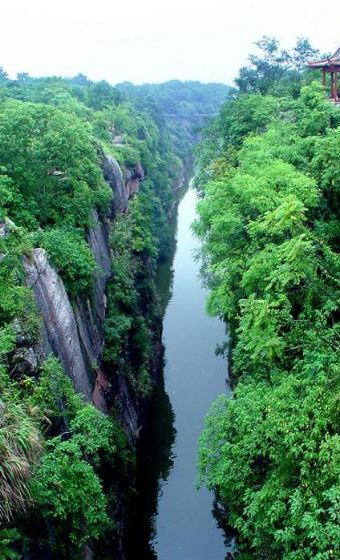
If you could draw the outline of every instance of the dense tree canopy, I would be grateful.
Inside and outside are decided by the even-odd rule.
[[[311,46],[307,38],[298,38],[295,47],[289,51],[280,48],[279,41],[274,38],[265,36],[254,45],[258,48],[259,54],[250,54],[249,59],[250,65],[240,69],[239,75],[235,81],[241,93],[248,93],[255,92],[263,94],[274,93],[280,94],[288,92],[296,98],[301,87],[302,79],[306,80],[305,72],[307,61],[319,56],[319,51]]]
[[[155,121],[160,125],[166,126],[169,130],[177,153],[183,158],[189,159],[192,155],[192,147],[198,137],[200,129],[210,118],[216,114],[219,108],[229,95],[230,87],[216,83],[203,84],[196,81],[190,81],[182,82],[178,80],[172,80],[161,84],[144,84],[140,86],[136,86],[128,82],[120,84],[116,87],[122,94],[135,101],[138,107],[150,111]]]
[[[339,523],[339,363],[340,271],[339,248],[339,218],[337,137],[339,133],[340,113],[325,97],[322,87],[316,82],[292,92],[291,84],[296,82],[291,69],[283,70],[287,62],[276,41],[266,40],[260,45],[266,50],[263,60],[253,59],[251,73],[241,70],[239,82],[241,93],[223,107],[219,116],[207,131],[201,149],[198,184],[202,197],[198,207],[200,217],[194,228],[203,241],[204,276],[210,289],[208,310],[228,322],[230,334],[230,359],[234,392],[232,398],[222,397],[211,408],[201,442],[200,461],[201,477],[216,494],[224,506],[228,523],[238,534],[237,559],[322,560],[338,558],[340,554]],[[280,92],[271,86],[279,80],[287,84]],[[299,48],[309,56],[309,46],[300,42]],[[301,74],[300,83],[310,78]]]

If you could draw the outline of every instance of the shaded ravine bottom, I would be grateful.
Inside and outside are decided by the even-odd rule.
[[[127,560],[157,560],[157,554],[153,548],[152,543],[155,538],[155,529],[154,520],[158,505],[159,480],[166,478],[173,464],[171,449],[175,439],[174,416],[169,398],[164,389],[164,382],[160,378],[160,384],[155,393],[150,407],[148,420],[140,439],[137,451],[136,499],[132,500],[128,530],[125,540],[125,556]],[[157,425],[157,430],[153,429]]]
[[[203,426],[204,417],[212,401],[219,393],[229,391],[226,381],[226,365],[222,358],[216,358],[214,348],[224,337],[224,328],[222,324],[207,317],[204,310],[206,294],[199,280],[199,266],[193,254],[197,246],[190,227],[195,217],[196,196],[192,189],[184,190],[180,194],[179,207],[173,218],[173,250],[169,261],[162,266],[159,272],[159,288],[165,312],[163,340],[165,347],[165,355],[159,377],[159,383],[154,393],[146,422],[141,432],[137,453],[136,495],[131,504],[128,528],[125,540],[125,560],[223,560],[229,556],[229,545],[221,528],[222,515],[213,496],[204,489],[196,491],[196,456],[199,434]]]

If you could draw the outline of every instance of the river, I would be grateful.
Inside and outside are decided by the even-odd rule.
[[[156,392],[151,411],[149,424],[142,437],[139,451],[140,459],[138,471],[138,503],[134,512],[133,530],[130,536],[128,560],[224,560],[227,551],[222,530],[218,528],[213,512],[213,495],[204,488],[197,490],[197,452],[199,436],[203,426],[205,415],[216,396],[229,390],[226,380],[226,360],[215,355],[215,347],[225,339],[225,329],[222,323],[207,316],[205,309],[206,294],[199,277],[199,265],[194,256],[197,246],[197,241],[191,231],[191,225],[195,218],[196,194],[190,187],[178,205],[177,228],[177,245],[171,270],[172,288],[169,296],[169,286],[165,280],[163,289],[167,291],[168,297],[163,326],[163,339],[165,354],[163,378],[164,382]]]

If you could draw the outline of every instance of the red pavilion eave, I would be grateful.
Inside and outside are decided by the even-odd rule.
[[[318,61],[314,61],[308,62],[309,68],[314,69],[322,69],[322,77],[323,85],[326,86],[326,75],[328,72],[331,76],[331,93],[330,97],[335,103],[339,102],[338,85],[338,74],[340,71],[340,47],[330,58],[324,59]]]

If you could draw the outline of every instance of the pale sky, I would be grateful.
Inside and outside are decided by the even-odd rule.
[[[33,76],[54,75],[72,76],[80,72],[95,80],[104,79],[114,84],[126,80],[137,83],[150,82],[160,82],[174,78],[183,80],[194,79],[206,82],[217,81],[232,84],[240,66],[245,64],[248,55],[253,49],[253,42],[265,35],[277,37],[285,48],[293,46],[297,37],[308,37],[313,45],[324,51],[335,51],[340,44],[340,4],[338,0],[230,0],[13,0],[0,0],[0,65],[13,77],[19,72],[25,71]]]

